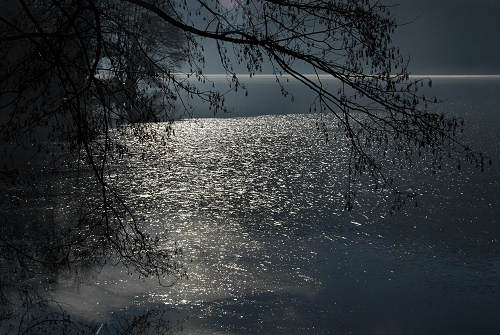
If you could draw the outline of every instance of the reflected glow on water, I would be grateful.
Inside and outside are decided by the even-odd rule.
[[[401,180],[401,187],[411,187],[422,197],[392,216],[386,213],[392,199],[381,191],[374,192],[364,184],[359,185],[358,206],[350,214],[342,211],[347,147],[341,138],[327,143],[316,127],[317,116],[292,114],[246,118],[186,120],[174,124],[175,133],[166,145],[149,149],[144,160],[140,155],[119,161],[111,178],[131,206],[138,211],[151,231],[168,231],[168,244],[174,241],[184,249],[189,279],[180,281],[172,287],[158,287],[155,282],[138,280],[115,268],[107,268],[83,285],[78,297],[87,296],[88,306],[99,302],[102,307],[95,310],[101,313],[151,304],[162,304],[175,313],[190,315],[186,328],[192,333],[254,333],[258,331],[298,333],[361,332],[423,333],[455,330],[459,333],[479,329],[487,331],[495,327],[500,298],[500,272],[498,212],[500,170],[495,167],[482,174],[472,169],[456,170],[447,166],[439,176],[429,175],[425,159],[404,170],[387,169]],[[61,301],[73,306],[70,290],[62,285],[55,295]],[[499,132],[490,131],[487,143],[498,143]],[[500,157],[497,147],[486,147],[496,157]],[[81,311],[88,314],[91,308],[85,307]]]
[[[310,232],[313,223],[335,214],[335,206],[341,205],[340,187],[343,175],[332,172],[332,160],[342,162],[344,148],[339,148],[337,157],[331,155],[332,146],[325,145],[323,137],[315,128],[315,116],[294,115],[289,117],[273,116],[241,119],[191,120],[175,124],[175,135],[164,151],[150,153],[159,160],[142,165],[138,162],[131,162],[131,175],[126,174],[120,176],[127,187],[133,182],[133,191],[130,196],[148,201],[139,201],[151,225],[168,230],[170,239],[178,242],[185,250],[187,259],[193,259],[188,265],[190,280],[176,284],[168,293],[154,294],[172,305],[181,301],[198,304],[210,300],[269,292],[276,292],[300,285],[316,291],[319,281],[304,272],[300,265],[315,258],[315,253],[301,244]]]

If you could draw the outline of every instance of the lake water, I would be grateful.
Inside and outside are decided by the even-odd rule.
[[[151,150],[145,159],[123,159],[118,166],[120,172],[112,176],[117,187],[128,190],[127,199],[145,219],[150,231],[167,231],[169,239],[183,248],[188,276],[171,287],[161,287],[153,280],[138,279],[119,266],[107,266],[78,285],[60,280],[53,288],[51,297],[75,317],[93,323],[111,324],[116,315],[129,315],[153,308],[164,308],[171,320],[181,320],[184,328],[181,333],[202,334],[330,334],[450,334],[495,333],[500,325],[500,219],[500,79],[435,79],[432,92],[444,100],[436,108],[464,118],[467,124],[464,139],[493,159],[493,165],[484,171],[466,165],[458,171],[453,160],[437,175],[431,174],[429,161],[423,159],[402,169],[387,166],[387,172],[403,190],[410,188],[420,196],[391,214],[392,198],[382,191],[373,191],[369,180],[362,180],[352,212],[343,211],[348,149],[342,139],[325,143],[323,135],[316,129],[317,114],[299,114],[307,109],[310,96],[293,83],[289,86],[296,102],[282,98],[272,82],[248,82],[249,96],[228,98],[229,117],[188,119],[174,124],[175,134],[162,150]],[[201,116],[204,107],[197,107],[193,116]]]

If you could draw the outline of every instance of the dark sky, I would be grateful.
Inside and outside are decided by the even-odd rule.
[[[402,53],[411,57],[410,70],[412,74],[500,74],[500,0],[384,0],[385,3],[394,4],[393,13],[397,20],[403,24],[395,34],[394,39],[395,44],[400,46]],[[220,73],[224,72],[217,59],[215,47],[207,43],[207,67],[204,73]],[[264,72],[271,72],[269,68],[264,67]],[[240,71],[245,73],[243,66]]]
[[[395,42],[403,52],[411,57],[411,69],[413,73],[428,74],[500,74],[500,0],[391,0],[400,4],[392,10],[400,23],[410,22],[400,27],[395,37]]]

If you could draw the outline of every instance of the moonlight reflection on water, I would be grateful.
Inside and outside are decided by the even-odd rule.
[[[449,331],[454,323],[465,330],[480,322],[484,330],[492,329],[500,295],[497,285],[500,275],[500,262],[496,237],[499,231],[497,218],[498,170],[494,169],[481,174],[473,169],[458,172],[451,166],[438,176],[429,175],[429,163],[422,159],[411,168],[401,170],[387,165],[388,172],[399,178],[401,186],[423,195],[394,215],[386,214],[392,203],[391,197],[360,184],[357,200],[359,207],[349,214],[342,211],[348,152],[342,138],[325,143],[323,135],[316,128],[317,116],[296,114],[238,118],[185,120],[174,125],[175,134],[164,149],[151,149],[146,159],[125,159],[117,165],[120,172],[114,175],[114,183],[125,192],[129,202],[142,213],[151,230],[167,229],[169,241],[176,241],[184,250],[189,279],[180,281],[170,288],[157,287],[154,283],[129,279],[124,289],[131,305],[163,304],[173,312],[191,316],[186,325],[190,333],[216,333],[221,330],[233,333],[262,331],[290,333],[343,331],[364,332],[384,331],[407,332]],[[116,282],[106,289],[117,292]],[[469,315],[459,321],[463,312]],[[432,322],[437,316],[442,322]]]
[[[398,212],[387,214],[393,199],[382,191],[367,186],[369,181],[354,185],[358,190],[357,204],[352,212],[342,211],[348,150],[341,136],[331,136],[328,144],[316,126],[317,114],[290,114],[216,119],[192,119],[174,123],[175,134],[165,146],[145,147],[145,157],[139,154],[116,161],[110,171],[110,179],[151,232],[167,232],[166,245],[174,243],[183,248],[185,263],[189,278],[181,280],[171,287],[158,286],[157,281],[138,279],[120,267],[108,266],[86,278],[76,289],[73,282],[60,278],[52,294],[71,314],[93,322],[110,322],[112,313],[125,315],[159,306],[167,311],[170,318],[185,320],[185,332],[194,334],[247,333],[450,333],[490,332],[498,327],[500,264],[498,213],[500,171],[496,164],[483,173],[467,167],[457,172],[452,161],[437,176],[429,173],[429,163],[424,158],[404,170],[385,164],[388,173],[397,178],[401,187],[422,195]],[[451,91],[458,95],[467,90],[469,101],[456,101],[442,106],[467,116],[469,136],[495,160],[499,158],[499,115],[491,112],[498,103],[485,88],[477,83],[461,85],[454,83]],[[150,128],[165,129],[163,124],[155,124]],[[135,141],[134,146],[146,145]]]

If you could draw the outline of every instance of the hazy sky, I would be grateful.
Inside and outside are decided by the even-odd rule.
[[[395,37],[395,41],[404,53],[410,55],[412,60],[411,71],[416,73],[453,74],[461,73],[466,74],[500,74],[500,0],[390,0],[400,5],[394,8],[394,13],[400,22],[409,22],[408,24],[401,26]]]
[[[399,45],[403,54],[411,56],[410,71],[414,74],[500,74],[500,0],[383,0],[388,4],[397,4],[392,10],[399,23],[405,23],[399,29],[394,37],[395,44]],[[217,59],[215,46],[207,44],[207,66],[205,73],[220,73],[224,72]],[[271,72],[268,68],[264,72]]]

